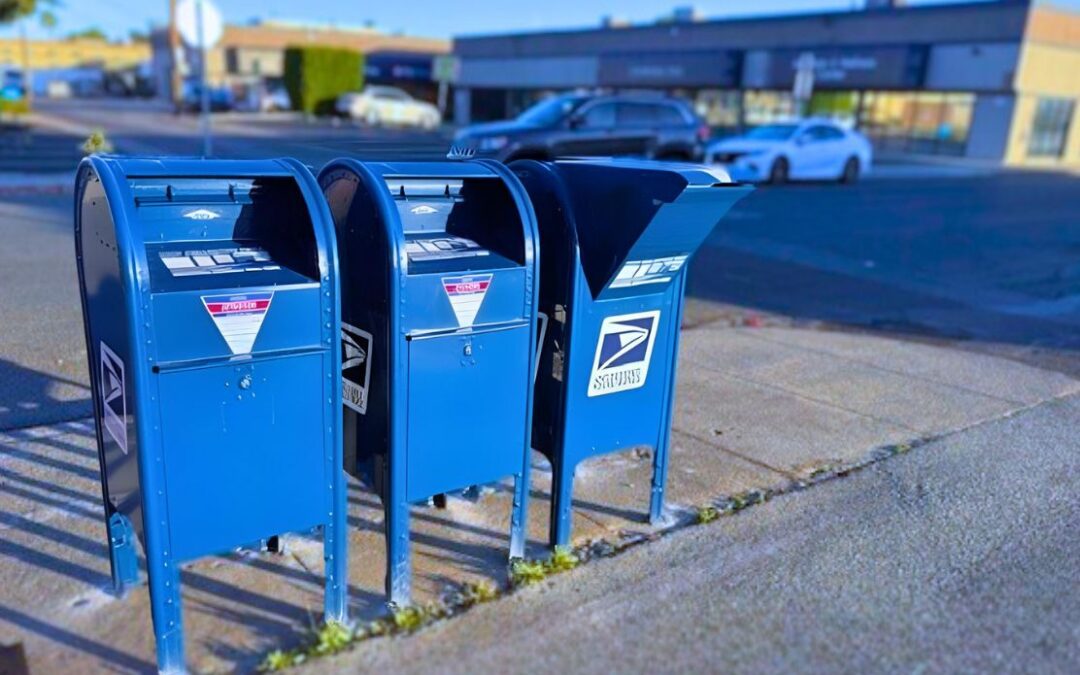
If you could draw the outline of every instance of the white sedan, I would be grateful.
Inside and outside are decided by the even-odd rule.
[[[783,183],[791,180],[838,180],[844,183],[851,183],[870,170],[873,152],[870,142],[860,133],[844,128],[829,120],[809,119],[796,122],[760,126],[741,136],[725,138],[709,145],[705,155],[706,162],[722,166],[736,181]]]
[[[437,128],[442,122],[441,114],[435,106],[423,101],[418,101],[401,89],[382,86],[369,86],[359,93],[349,93],[341,95],[336,102],[336,109],[339,114],[355,119],[362,120],[370,126],[388,125],[418,127],[429,130]]]

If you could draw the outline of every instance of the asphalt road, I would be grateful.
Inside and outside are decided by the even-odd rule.
[[[991,350],[1078,375],[1080,369],[1080,233],[1080,177],[1053,174],[1011,173],[977,177],[913,178],[867,181],[852,187],[824,184],[761,188],[734,208],[694,261],[689,292],[692,297],[804,319],[916,337],[956,339],[972,349]],[[71,196],[0,197],[0,402],[0,430],[89,416],[90,406],[71,232]],[[218,156],[243,157],[294,155],[316,166],[333,157],[347,154],[369,159],[438,159],[446,149],[447,136],[283,120],[258,121],[247,117],[225,116],[216,118]],[[48,134],[101,125],[120,151],[146,153],[195,154],[200,150],[197,122],[146,104],[104,102],[47,104],[48,115],[59,121]]]
[[[1080,455],[1075,430],[1080,398],[1059,400],[946,438],[840,479],[785,496],[707,526],[689,529],[470,612],[403,640],[375,640],[331,661],[311,663],[307,672],[477,673],[922,673],[1075,673],[1080,659],[1080,540],[1075,533],[1080,517]]]

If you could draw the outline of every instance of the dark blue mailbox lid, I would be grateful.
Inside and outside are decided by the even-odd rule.
[[[633,289],[635,293],[647,292],[647,287],[634,284],[634,271],[662,264],[675,273],[699,247],[731,206],[744,196],[750,188],[730,181],[726,174],[699,165],[649,162],[623,159],[558,160],[551,167],[561,177],[571,208],[567,216],[576,234],[582,268],[594,299],[619,296]]]

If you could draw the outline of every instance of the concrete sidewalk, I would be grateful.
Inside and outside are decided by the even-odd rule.
[[[930,344],[893,335],[849,333],[695,303],[688,307],[668,489],[673,516],[726,495],[809,479],[827,466],[862,461],[876,448],[918,441],[997,419],[1080,391],[1080,379],[956,345]],[[102,524],[98,470],[91,423],[81,421],[0,434],[0,579],[0,643],[24,642],[33,673],[153,670],[154,657],[148,598],[144,588],[120,600],[107,593],[109,568]],[[282,556],[241,553],[204,560],[184,567],[185,611],[189,666],[200,671],[250,670],[267,650],[295,643],[321,609],[322,551],[320,541],[292,535]],[[453,498],[445,510],[418,508],[414,511],[413,554],[415,600],[435,599],[455,583],[485,579],[504,584],[510,492],[506,485],[475,503]],[[577,471],[574,539],[626,537],[627,532],[645,532],[651,462],[646,453],[630,451],[589,461]],[[351,585],[354,617],[368,619],[381,615],[384,560],[381,510],[373,493],[354,483],[351,492]],[[543,556],[550,484],[550,468],[538,456],[534,463],[529,555]]]

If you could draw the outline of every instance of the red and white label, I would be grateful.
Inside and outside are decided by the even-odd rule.
[[[246,294],[201,296],[203,303],[219,331],[233,354],[247,354],[251,352],[273,297],[274,292],[263,292]]]
[[[471,327],[474,322],[492,281],[493,275],[489,274],[475,274],[442,278],[442,283],[460,327]]]

